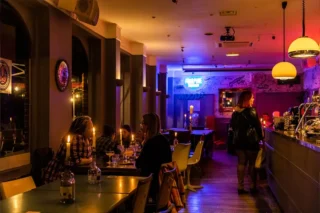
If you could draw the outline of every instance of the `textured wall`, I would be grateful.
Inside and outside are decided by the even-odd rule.
[[[254,93],[269,93],[292,92],[299,92],[303,91],[303,76],[301,76],[301,84],[291,85],[278,85],[276,80],[272,79],[271,73],[251,72],[243,72],[241,73],[235,73],[217,76],[213,73],[207,73],[195,74],[192,76],[198,76],[203,78],[203,84],[199,89],[195,90],[190,90],[184,86],[184,81],[186,77],[190,77],[193,75],[188,73],[175,74],[172,78],[172,84],[173,88],[172,95],[178,96],[182,96],[183,99],[200,99],[209,94],[215,96],[214,111],[214,115],[217,117],[229,117],[232,113],[223,113],[223,114],[219,112],[219,102],[218,104],[219,89],[228,88],[252,88]]]
[[[320,65],[310,68],[305,70],[304,77],[304,86],[303,84],[304,90],[312,90],[319,89],[320,87]]]

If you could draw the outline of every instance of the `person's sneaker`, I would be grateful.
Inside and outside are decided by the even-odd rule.
[[[250,188],[250,192],[251,194],[255,194],[259,193],[258,189],[256,188]]]
[[[238,193],[239,195],[243,194],[247,194],[249,192],[243,189],[238,189]]]

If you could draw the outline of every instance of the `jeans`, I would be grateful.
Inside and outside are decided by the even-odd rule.
[[[244,184],[245,168],[247,163],[249,163],[248,170],[250,178],[251,183],[250,184],[250,188],[256,188],[257,176],[257,175],[256,171],[254,167],[258,152],[259,151],[245,150],[236,150],[236,151],[238,158],[237,174],[238,180],[238,189],[244,189]]]

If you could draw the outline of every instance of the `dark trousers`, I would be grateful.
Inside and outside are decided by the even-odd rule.
[[[258,152],[259,151],[245,150],[236,150],[236,151],[238,158],[237,174],[238,180],[238,189],[244,189],[244,184],[245,168],[248,162],[248,170],[250,178],[251,183],[250,184],[250,188],[254,188],[256,187],[257,177],[256,171],[254,167]]]

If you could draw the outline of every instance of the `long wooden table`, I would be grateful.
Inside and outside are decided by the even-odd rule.
[[[140,172],[135,166],[135,163],[125,165],[120,163],[116,165],[111,165],[104,162],[102,158],[99,158],[95,161],[97,162],[97,166],[100,168],[103,175],[112,175],[131,176],[139,176]],[[73,168],[72,171],[76,174],[80,174],[84,175],[88,173],[88,170],[90,166],[90,164],[86,164],[88,165],[81,165]]]
[[[59,193],[60,182],[56,181],[27,192],[16,195],[4,200],[0,201],[0,213],[25,213],[29,211],[50,213],[65,212],[72,213],[77,212],[91,212],[89,213],[111,212],[120,205],[127,199],[135,193],[139,180],[145,177],[134,177],[112,176],[103,176],[101,184],[91,185],[87,183],[87,176],[76,175],[76,201],[72,204],[64,204],[60,203],[60,191]]]

